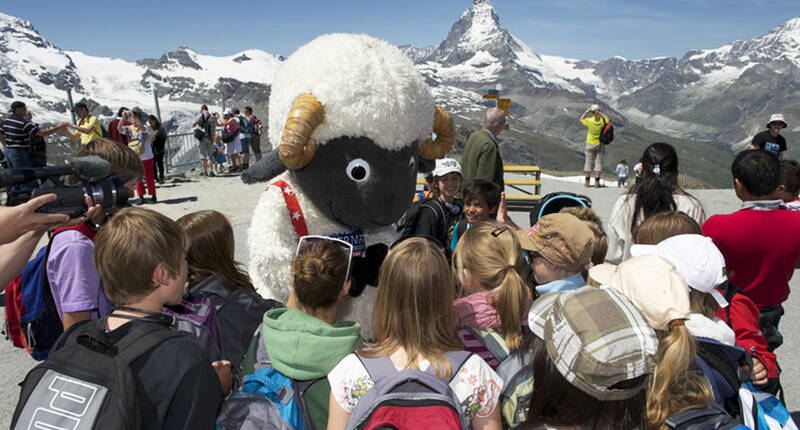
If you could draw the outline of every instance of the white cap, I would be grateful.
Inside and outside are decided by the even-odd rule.
[[[226,110],[223,114],[224,115],[232,115],[234,114],[232,110],[230,109]]]
[[[788,125],[785,120],[783,115],[781,114],[772,114],[767,124],[767,129],[771,123],[776,122],[782,123],[782,124],[784,128],[788,127]]]
[[[600,109],[599,105],[597,104],[593,104],[592,106],[591,104],[590,111],[596,111]]]
[[[671,237],[655,245],[633,245],[630,250],[632,257],[651,254],[660,256],[673,264],[679,273],[683,276],[690,287],[699,291],[710,294],[721,307],[727,307],[728,303],[723,295],[715,288],[727,280],[725,260],[722,254],[710,238],[696,234],[684,234]]]
[[[437,159],[435,162],[435,167],[432,173],[434,177],[439,177],[447,175],[449,173],[456,172],[460,174],[462,173],[461,165],[455,159],[447,158]]]

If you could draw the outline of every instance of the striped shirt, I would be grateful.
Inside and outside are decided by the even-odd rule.
[[[15,115],[10,115],[0,126],[1,129],[5,137],[5,145],[10,148],[26,148],[30,147],[31,142],[30,140],[32,135],[39,132],[39,126],[35,123],[31,121]]]

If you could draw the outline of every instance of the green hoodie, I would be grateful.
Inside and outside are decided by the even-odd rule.
[[[243,362],[243,374],[254,373],[256,341],[264,341],[273,368],[290,378],[300,381],[323,378],[320,382],[312,385],[304,397],[316,429],[325,429],[327,425],[329,387],[326,376],[346,355],[356,350],[361,344],[359,323],[349,322],[337,322],[329,324],[300,310],[292,308],[272,309],[264,314],[263,321],[255,335],[254,340]]]

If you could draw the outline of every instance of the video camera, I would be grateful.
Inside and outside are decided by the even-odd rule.
[[[133,178],[133,174],[124,174],[106,178],[110,172],[110,164],[105,160],[96,156],[87,156],[71,159],[70,165],[60,166],[50,166],[38,168],[16,168],[0,170],[0,188],[24,183],[32,180],[47,179],[52,185],[34,189],[30,194],[23,194],[9,195],[9,206],[17,205],[25,202],[32,198],[47,194],[55,194],[57,199],[40,207],[35,211],[41,213],[66,214],[72,218],[77,217],[86,212],[87,208],[84,197],[90,197],[94,205],[100,204],[104,209],[127,206],[130,195],[123,185]],[[85,181],[66,187],[58,178],[65,175],[75,175],[83,179],[103,177],[104,179]]]

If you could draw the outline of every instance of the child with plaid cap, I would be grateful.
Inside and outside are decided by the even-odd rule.
[[[528,259],[538,285],[535,289],[536,293],[540,295],[551,292],[568,291],[574,290],[585,285],[585,280],[581,272],[590,266],[595,240],[595,235],[585,222],[570,214],[564,213],[557,213],[544,216],[533,226],[526,230],[518,230],[517,234],[522,248],[528,252]]]
[[[553,428],[588,429],[616,429],[629,430],[646,428],[645,407],[648,378],[655,370],[659,343],[653,330],[631,301],[622,294],[608,287],[595,288],[586,286],[569,293],[554,293],[545,295],[534,302],[529,314],[529,326],[534,335],[532,340],[533,390],[528,417],[529,428],[540,430]]]

